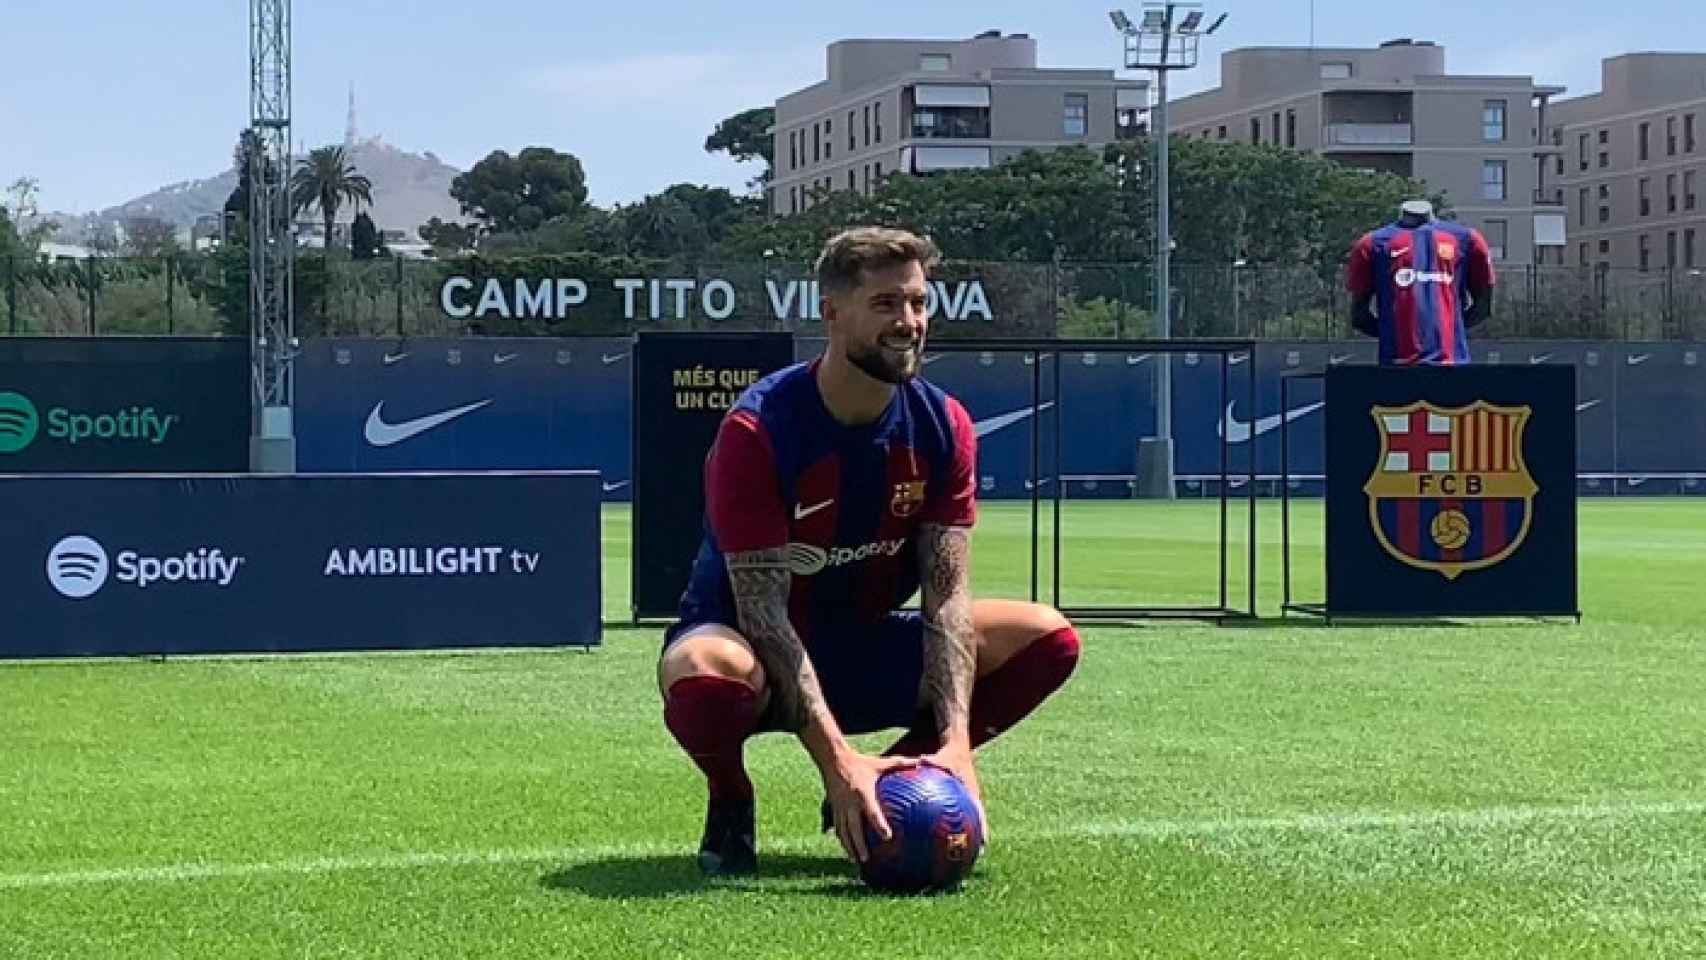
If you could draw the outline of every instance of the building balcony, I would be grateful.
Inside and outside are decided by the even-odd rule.
[[[1414,132],[1412,123],[1364,123],[1343,122],[1327,124],[1324,142],[1329,147],[1408,147],[1414,145]]]

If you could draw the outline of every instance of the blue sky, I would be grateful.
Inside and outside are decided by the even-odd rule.
[[[586,168],[594,202],[627,202],[680,180],[738,187],[756,171],[702,152],[702,140],[718,119],[822,78],[824,45],[849,37],[965,37],[986,29],[1031,33],[1043,66],[1116,66],[1121,52],[1104,3],[929,0],[904,9],[900,4],[587,3],[582,0],[295,0],[293,137],[311,146],[342,140],[349,83],[355,83],[361,128],[411,152],[431,151],[464,170],[493,149],[542,144],[577,154]],[[248,110],[247,0],[0,0],[0,186],[24,174],[41,179],[43,208],[82,212],[111,205],[174,181],[213,175],[225,167]],[[1583,0],[1551,0],[1543,17],[1531,2],[1450,0],[1392,5],[1356,0],[1314,0],[1316,44],[1368,46],[1403,35],[1443,43],[1451,72],[1532,74],[1578,94],[1598,90],[1599,57],[1637,50],[1706,50],[1706,21],[1696,0],[1646,0],[1636,8]],[[1231,13],[1225,27],[1205,44],[1201,67],[1173,80],[1179,94],[1216,84],[1219,52],[1239,46],[1306,44],[1310,39],[1309,0],[1235,0],[1208,8]]]

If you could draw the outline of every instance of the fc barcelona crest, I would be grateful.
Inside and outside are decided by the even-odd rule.
[[[890,507],[892,513],[897,517],[909,517],[917,511],[925,500],[925,483],[921,481],[910,481],[894,483]]]
[[[1420,401],[1400,407],[1373,406],[1370,411],[1381,437],[1380,453],[1364,489],[1368,496],[1370,523],[1383,548],[1401,562],[1420,569],[1436,571],[1448,580],[1503,562],[1520,547],[1529,530],[1536,485],[1523,459],[1523,432],[1532,411],[1528,406],[1503,407],[1479,401],[1465,407],[1446,408]]]

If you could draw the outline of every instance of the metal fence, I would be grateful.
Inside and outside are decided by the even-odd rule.
[[[777,262],[697,263],[581,255],[504,259],[353,261],[314,254],[297,259],[296,324],[300,336],[619,335],[650,329],[785,329],[809,333],[818,327],[809,265]],[[198,335],[247,332],[247,262],[230,254],[179,255],[158,259],[100,258],[49,263],[0,258],[0,333],[12,335]],[[935,272],[931,292],[936,337],[1045,336],[1128,339],[1154,336],[1154,270],[1146,263],[948,262]],[[1706,340],[1706,276],[1701,271],[1517,266],[1501,271],[1493,318],[1477,337],[1511,339]],[[1185,263],[1173,266],[1174,336],[1318,340],[1353,337],[1341,275],[1326,276],[1307,266],[1263,265],[1226,266]]]

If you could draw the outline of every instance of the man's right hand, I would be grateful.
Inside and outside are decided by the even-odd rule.
[[[885,841],[892,837],[892,832],[882,812],[876,793],[877,780],[885,773],[891,770],[915,766],[919,763],[918,759],[905,757],[871,757],[849,748],[836,753],[821,771],[828,800],[831,806],[836,834],[848,856],[858,863],[864,863],[868,857],[864,827],[867,820]]]

